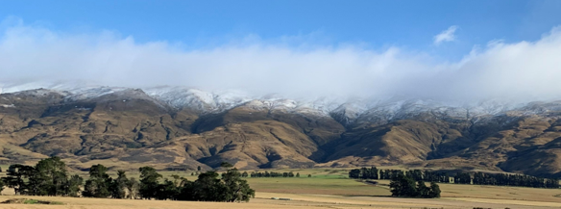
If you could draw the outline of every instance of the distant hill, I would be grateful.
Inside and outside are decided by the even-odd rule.
[[[144,89],[101,87],[60,88],[54,87],[49,89],[15,90],[0,94],[0,160],[5,163],[24,163],[55,155],[62,157],[73,168],[86,170],[91,164],[102,163],[109,167],[135,169],[142,165],[153,165],[160,169],[178,170],[217,167],[225,160],[240,168],[295,168],[321,166],[341,167],[403,164],[416,167],[439,168],[454,168],[518,172],[532,175],[561,177],[561,102],[502,103],[491,101],[459,105],[419,99],[345,100],[322,98],[295,100],[272,95],[265,97],[252,97],[240,92],[211,93],[182,87],[163,87]]]

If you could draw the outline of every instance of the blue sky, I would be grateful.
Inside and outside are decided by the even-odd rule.
[[[317,0],[297,1],[293,0],[277,1],[185,1],[181,0],[155,1],[138,0],[134,1],[47,1],[37,0],[35,1],[4,1],[0,9],[0,17],[16,16],[22,19],[28,24],[39,24],[55,30],[80,32],[110,30],[125,36],[133,36],[137,42],[159,41],[180,42],[191,48],[206,47],[243,39],[249,36],[255,36],[265,41],[278,41],[283,37],[303,37],[304,41],[325,45],[352,44],[358,43],[376,49],[391,46],[396,46],[450,56],[457,60],[475,45],[480,45],[496,39],[512,42],[523,40],[536,40],[553,27],[561,24],[561,1],[495,1],[491,0],[461,1],[432,0],[424,1],[345,1]],[[453,25],[459,26],[454,36],[456,41],[434,47],[433,36]]]
[[[374,1],[291,0],[275,1],[124,1],[23,1],[3,1],[0,10],[0,89],[15,83],[42,81],[85,80],[100,84],[133,87],[168,85],[191,86],[206,89],[242,89],[262,94],[273,93],[304,95],[382,96],[399,95],[457,100],[486,99],[498,97],[561,98],[561,59],[561,1],[498,1],[490,0],[450,1],[446,0]]]

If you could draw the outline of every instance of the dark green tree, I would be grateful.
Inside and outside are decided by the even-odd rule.
[[[440,197],[441,189],[440,191],[439,185],[434,182],[431,182],[429,196],[427,197],[434,198],[440,198]]]
[[[129,181],[126,175],[126,172],[121,170],[119,170],[117,174],[119,176],[118,177],[112,181],[110,190],[111,192],[111,196],[114,198],[121,199],[126,198],[126,192],[127,184]]]
[[[393,178],[390,183],[390,189],[393,197],[417,197],[418,195],[416,186],[415,181],[411,178],[403,175],[399,175],[399,176]]]
[[[159,182],[162,177],[154,168],[145,166],[147,167],[143,167],[139,168],[140,174],[141,172],[140,178],[139,193],[141,197],[146,199],[157,198],[161,189]]]
[[[235,168],[229,170],[222,175],[222,179],[227,189],[226,194],[227,196],[226,201],[231,202],[239,202],[243,201],[248,202],[251,197],[252,199],[255,195],[255,191],[249,187],[246,180],[243,180],[239,171]]]
[[[33,174],[35,172],[35,168],[34,168],[30,166],[18,164],[12,164],[14,165],[10,165],[7,171],[6,177],[2,177],[2,181],[4,182],[6,187],[13,188],[16,195],[23,194],[27,194],[28,188],[28,184],[26,183],[30,180],[28,180]]]
[[[85,187],[83,192],[83,196],[89,197],[93,197],[104,198],[111,196],[110,186],[111,187],[112,180],[107,173],[107,168],[100,164],[96,165],[93,165],[90,169],[89,173],[90,177],[86,182]]]
[[[393,196],[398,197],[414,197],[431,198],[435,198],[440,197],[440,191],[439,187],[436,183],[432,182],[430,188],[426,186],[424,181],[420,180],[415,185],[415,181],[410,177],[405,175],[399,175],[396,177],[394,177],[390,183],[390,188]]]
[[[188,194],[191,196],[190,199],[200,201],[227,201],[228,197],[227,193],[228,189],[220,179],[218,179],[219,174],[213,171],[208,171],[199,175],[197,180],[193,182],[193,183],[190,187],[192,191],[185,191],[184,194]]]
[[[171,177],[173,178],[169,179],[165,179],[163,184],[161,185],[160,186],[160,192],[157,196],[157,199],[164,200],[168,199],[171,200],[177,200],[181,192],[183,185],[187,180],[177,175],[172,175]]]
[[[454,182],[458,184],[471,184],[471,178],[470,174],[466,173],[462,173],[460,172],[459,174],[458,172],[454,178]]]
[[[351,178],[356,179],[361,178],[361,169],[353,169],[349,171],[349,178]]]
[[[417,196],[419,197],[426,198],[430,197],[431,188],[427,187],[424,181],[421,180],[417,182],[417,186],[416,190],[418,194]]]
[[[35,172],[30,176],[29,181],[29,190],[28,194],[33,195],[48,195],[50,196],[67,195],[68,177],[65,163],[61,161],[60,157],[52,157],[45,159],[41,160],[36,164],[35,168]]]
[[[78,175],[74,175],[70,177],[65,188],[66,192],[67,195],[73,197],[77,197],[79,196],[80,188],[83,184],[83,178]]]

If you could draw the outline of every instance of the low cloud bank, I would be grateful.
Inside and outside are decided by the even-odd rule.
[[[372,97],[397,95],[401,96],[456,100],[468,100],[498,98],[539,99],[561,98],[561,30],[556,27],[537,41],[512,43],[493,42],[483,48],[473,51],[458,62],[437,63],[428,55],[409,52],[393,47],[380,51],[374,51],[356,46],[336,47],[313,47],[301,48],[279,44],[256,43],[227,45],[199,50],[185,50],[176,45],[165,42],[136,43],[132,37],[121,38],[110,32],[95,34],[70,34],[19,23],[0,29],[0,83],[15,83],[82,80],[110,86],[141,87],[164,85],[174,85],[198,87],[205,89],[240,89],[260,94],[275,93],[299,96],[361,96]]]

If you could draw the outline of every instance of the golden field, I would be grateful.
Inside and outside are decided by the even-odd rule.
[[[247,203],[187,202],[183,201],[130,200],[57,197],[34,197],[14,196],[10,189],[6,189],[0,197],[0,201],[16,198],[25,198],[59,202],[64,205],[5,204],[0,204],[0,208],[19,209],[40,209],[44,208],[61,209],[171,209],[196,208],[239,209],[246,208],[250,209],[267,208],[337,208],[344,209],[373,208],[470,208],[478,207],[485,208],[520,208],[524,209],[543,208],[561,208],[561,190],[555,189],[541,189],[517,187],[484,186],[474,185],[441,184],[442,198],[436,199],[391,198],[388,186],[389,180],[380,180],[378,185],[369,185],[345,177],[346,169],[295,169],[291,171],[300,173],[301,177],[297,178],[247,178],[249,183],[256,191],[256,198]],[[193,180],[195,176],[190,176],[190,172],[161,172],[165,177],[174,174],[181,174]],[[292,200],[275,200],[271,197],[284,198],[289,198]],[[278,172],[287,170],[273,170]],[[129,176],[136,176],[132,172]],[[306,176],[312,174],[311,179]]]

